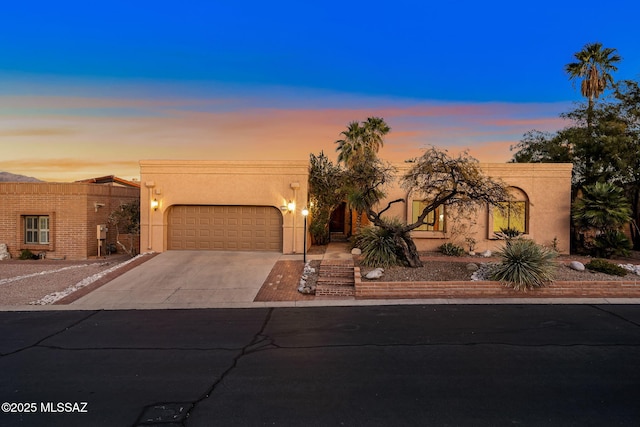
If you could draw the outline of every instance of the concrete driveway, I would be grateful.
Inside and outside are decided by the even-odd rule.
[[[167,251],[138,266],[69,305],[68,309],[126,309],[149,308],[201,308],[227,306],[232,307],[250,306],[257,293],[277,261],[285,256],[279,253],[269,252],[186,251]]]

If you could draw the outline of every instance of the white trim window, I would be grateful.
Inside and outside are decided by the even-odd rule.
[[[50,237],[49,220],[49,216],[25,216],[25,244],[49,244]]]

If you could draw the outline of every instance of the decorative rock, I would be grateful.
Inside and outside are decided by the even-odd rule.
[[[473,263],[469,263],[466,265],[466,269],[469,271],[473,272],[478,270],[479,268],[479,266],[477,264]]]
[[[487,258],[492,256],[492,252],[489,250],[484,251],[481,255],[483,257]]]
[[[583,271],[585,270],[585,266],[581,262],[575,261],[571,261],[569,265],[569,269],[570,268],[577,271]]]
[[[0,245],[0,261],[10,259],[11,257],[6,244],[2,243]]]
[[[636,275],[640,275],[640,265],[628,264],[617,264],[621,267]]]
[[[365,278],[370,279],[378,279],[382,277],[384,272],[384,269],[382,268],[377,268],[373,270],[372,270],[365,275]]]
[[[354,255],[361,255],[361,249],[358,248],[354,248],[351,250],[351,254]]]

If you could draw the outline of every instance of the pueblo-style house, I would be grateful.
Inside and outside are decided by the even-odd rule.
[[[273,251],[288,254],[303,252],[306,219],[302,211],[308,205],[308,161],[196,161],[142,160],[141,165],[141,250],[160,252],[171,250],[216,250]],[[455,241],[463,245],[472,245],[475,251],[494,250],[503,245],[495,233],[508,227],[541,244],[552,246],[565,253],[569,251],[572,164],[493,164],[480,164],[486,175],[501,179],[510,186],[513,198],[503,211],[486,207],[479,209],[473,218],[457,218],[455,213],[442,209],[435,213],[434,224],[414,231],[412,235],[419,250],[435,250],[444,242]],[[421,202],[397,187],[388,189],[387,196],[390,200],[402,197],[407,202],[394,205],[385,215],[397,217],[412,222],[421,210]],[[354,217],[345,204],[335,209],[330,226],[332,233],[349,235],[353,229]],[[397,165],[401,172],[404,165]]]

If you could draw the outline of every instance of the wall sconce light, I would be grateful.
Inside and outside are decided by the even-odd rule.
[[[284,205],[280,206],[280,210],[284,213],[283,214],[289,213],[295,211],[295,202],[291,201],[289,201]]]
[[[154,198],[151,202],[151,208],[155,211],[157,211],[159,204],[158,200]]]

